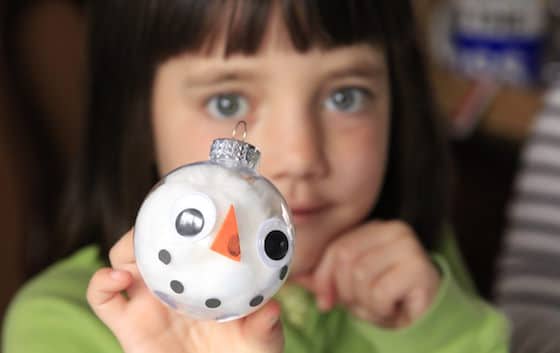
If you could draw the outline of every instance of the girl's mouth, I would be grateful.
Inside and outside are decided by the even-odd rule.
[[[303,206],[295,205],[297,206],[291,208],[293,217],[293,220],[296,225],[309,222],[315,219],[328,209],[327,205],[323,205]]]

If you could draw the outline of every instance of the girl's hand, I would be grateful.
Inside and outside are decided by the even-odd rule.
[[[191,320],[160,303],[148,290],[139,274],[133,251],[133,234],[130,230],[110,251],[111,268],[103,268],[96,272],[90,281],[87,296],[88,301],[97,316],[109,327],[120,343],[126,353],[148,352],[152,353],[161,352],[170,353],[174,352],[203,353],[226,352],[282,352],[284,342],[280,320],[280,308],[277,302],[272,301],[256,312],[242,319],[224,323]],[[121,294],[126,291],[126,297]]]
[[[356,316],[384,328],[400,328],[408,326],[420,317],[429,307],[437,293],[440,280],[438,272],[426,254],[411,228],[403,222],[393,221],[389,222],[369,222],[340,237],[330,244],[312,275],[293,279],[315,293],[319,307],[322,311],[330,309],[337,303],[341,303]]]

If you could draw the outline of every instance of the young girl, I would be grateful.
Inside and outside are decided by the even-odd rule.
[[[503,317],[474,296],[445,220],[445,159],[443,138],[437,124],[415,39],[411,11],[406,0],[352,1],[288,1],[137,0],[133,1],[96,1],[91,3],[91,94],[89,127],[84,152],[61,226],[69,249],[85,246],[35,279],[22,291],[12,305],[4,330],[4,352],[270,352],[506,352],[506,331]],[[284,195],[292,211],[297,233],[297,244],[288,283],[275,298],[258,311],[240,320],[223,323],[194,321],[165,307],[145,288],[135,263],[130,229],[142,201],[157,179],[182,164],[206,159],[212,139],[227,136],[240,119],[248,122],[247,140],[262,151],[260,173],[273,182]]]

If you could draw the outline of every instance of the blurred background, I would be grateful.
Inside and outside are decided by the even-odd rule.
[[[52,223],[67,169],[73,158],[79,140],[85,105],[86,69],[86,43],[84,1],[0,0],[0,220],[3,225],[3,243],[0,247],[0,270],[2,279],[0,293],[0,318],[16,289],[29,277],[49,261],[50,251],[55,244],[50,243],[48,230]]]
[[[454,196],[450,213],[467,264],[482,295],[490,300],[496,258],[501,246],[505,223],[505,213],[517,167],[519,152],[530,130],[531,124],[541,105],[542,90],[556,78],[560,60],[554,53],[559,53],[559,0],[413,0],[420,27],[418,34],[430,63],[430,74],[440,110],[447,124],[452,147]],[[0,318],[13,294],[23,282],[51,261],[53,244],[49,232],[68,168],[75,157],[85,111],[87,82],[86,1],[40,0],[0,0],[0,220],[4,228],[0,257],[1,284],[0,297]]]

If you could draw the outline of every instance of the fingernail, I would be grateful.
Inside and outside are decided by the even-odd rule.
[[[270,323],[270,328],[273,329],[280,323],[280,317],[277,315],[275,315],[271,318]]]

